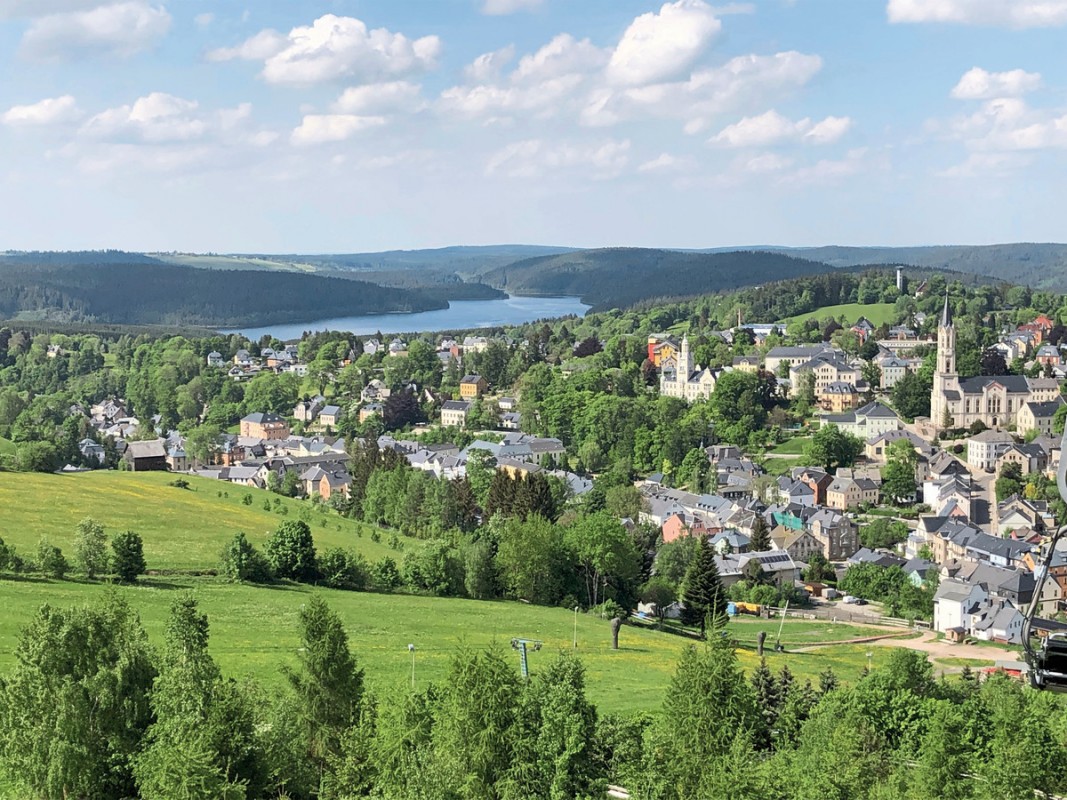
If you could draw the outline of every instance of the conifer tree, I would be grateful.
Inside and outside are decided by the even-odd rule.
[[[753,525],[750,546],[750,552],[768,552],[771,548],[771,542],[769,528],[762,514],[756,514],[755,520]]]
[[[683,585],[683,598],[684,604],[683,621],[689,625],[699,624],[703,635],[709,621],[717,627],[724,623],[727,601],[715,560],[715,552],[706,538],[701,537],[696,555],[687,572]]]

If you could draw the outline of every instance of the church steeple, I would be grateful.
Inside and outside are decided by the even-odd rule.
[[[937,370],[939,374],[950,375],[956,375],[955,349],[956,343],[956,335],[953,323],[947,290],[941,318],[938,329]]]

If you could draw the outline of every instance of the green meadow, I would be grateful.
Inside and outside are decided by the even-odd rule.
[[[855,323],[862,316],[866,317],[873,325],[878,326],[891,323],[895,316],[893,303],[860,304],[853,303],[822,307],[814,311],[788,318],[785,322],[801,322],[811,318],[821,320],[831,317],[836,319],[842,316],[850,323]]]

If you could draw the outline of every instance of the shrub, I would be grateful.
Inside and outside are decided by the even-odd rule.
[[[221,552],[219,573],[228,580],[235,582],[267,583],[273,578],[268,561],[247,539],[244,533],[237,533]]]
[[[131,531],[127,531],[116,535],[112,540],[113,560],[114,571],[120,582],[129,583],[136,581],[137,576],[143,574],[146,569],[146,565],[143,553],[143,541],[138,533]]]
[[[323,552],[318,561],[318,568],[324,584],[332,588],[354,590],[365,590],[368,580],[368,565],[363,557],[355,553],[338,548],[334,548]]]
[[[381,591],[391,591],[399,587],[402,582],[401,576],[395,560],[387,556],[370,566],[370,574],[374,587]]]
[[[50,544],[47,539],[42,538],[38,544],[37,553],[38,567],[43,574],[58,580],[62,580],[69,570],[69,565],[60,548]]]
[[[305,522],[296,520],[284,522],[267,540],[265,550],[268,563],[275,576],[303,582],[313,581],[317,577],[316,554],[311,530]]]

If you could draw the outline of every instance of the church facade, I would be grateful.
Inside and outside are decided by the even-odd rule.
[[[938,328],[936,370],[934,376],[931,399],[931,423],[938,431],[950,428],[966,428],[978,421],[993,429],[1002,429],[1012,426],[1018,427],[1020,412],[1027,403],[1051,402],[1059,396],[1059,383],[1053,378],[1031,378],[1015,375],[960,378],[956,371],[956,334],[947,295]]]
[[[709,399],[714,392],[718,374],[710,368],[702,368],[698,365],[694,367],[693,358],[690,352],[687,336],[683,336],[676,359],[673,364],[669,361],[664,362],[660,378],[660,394],[667,396],[682,398],[689,402],[699,399]]]

